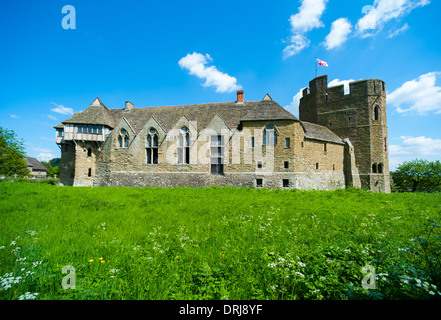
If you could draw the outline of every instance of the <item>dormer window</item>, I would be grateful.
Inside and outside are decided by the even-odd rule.
[[[118,139],[118,147],[121,148],[128,148],[129,144],[129,137],[128,132],[124,129],[122,129],[119,134]]]
[[[147,164],[157,164],[158,162],[158,154],[159,140],[159,136],[157,130],[153,128],[151,128],[147,136],[147,146],[146,150],[147,156]]]
[[[277,133],[273,125],[267,125],[264,130],[263,133],[263,145],[273,145],[271,146],[277,145]]]
[[[182,127],[179,133],[178,140],[178,164],[189,164],[190,162],[190,136],[189,129],[186,127]]]

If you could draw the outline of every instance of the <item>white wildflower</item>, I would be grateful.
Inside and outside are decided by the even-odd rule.
[[[23,295],[19,296],[18,300],[34,300],[38,294],[39,293],[33,293],[27,292]]]
[[[36,262],[32,262],[33,266],[33,268],[38,266],[39,265],[43,264],[42,263],[42,261],[38,261]]]

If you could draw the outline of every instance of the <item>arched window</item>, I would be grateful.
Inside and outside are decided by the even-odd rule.
[[[377,167],[377,172],[379,173],[383,173],[383,164],[381,163],[379,163]]]
[[[380,108],[377,104],[374,108],[374,120],[379,120],[380,118]]]
[[[123,139],[121,135],[119,135],[118,138],[118,147],[121,148],[122,148],[123,144]]]
[[[375,163],[373,164],[372,165],[372,173],[377,173],[377,164]]]
[[[157,164],[158,162],[158,156],[159,138],[157,130],[153,128],[151,128],[148,133],[147,138],[147,146],[146,150],[147,154],[147,164]]]
[[[129,137],[128,132],[124,129],[122,129],[119,134],[118,139],[118,147],[121,148],[128,148],[129,144]]]
[[[179,133],[178,140],[178,163],[181,164],[189,164],[190,162],[190,136],[189,129],[186,127],[182,127]]]
[[[273,145],[271,146],[277,145],[277,133],[273,125],[267,125],[264,130],[263,133],[263,145]]]

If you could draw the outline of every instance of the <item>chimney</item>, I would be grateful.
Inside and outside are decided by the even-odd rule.
[[[244,100],[244,91],[242,90],[238,90],[237,93],[237,103],[239,104],[243,104]]]
[[[125,110],[128,111],[132,110],[134,106],[134,104],[128,101],[126,101],[125,104]]]

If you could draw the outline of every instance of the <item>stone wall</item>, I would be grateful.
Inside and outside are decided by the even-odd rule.
[[[257,179],[262,179],[262,186],[266,188],[332,189],[344,188],[345,184],[343,161],[344,157],[344,145],[328,143],[312,140],[305,140],[303,126],[297,121],[262,121],[244,122],[241,130],[231,131],[219,117],[215,116],[208,127],[197,133],[196,124],[190,123],[185,119],[176,124],[176,130],[184,126],[190,128],[190,164],[177,164],[176,137],[173,132],[164,133],[154,121],[150,122],[135,136],[125,122],[120,123],[109,136],[97,158],[96,175],[94,185],[99,186],[171,187],[194,187],[221,186],[256,187]],[[210,175],[210,137],[214,134],[223,134],[225,143],[224,176]],[[152,126],[159,133],[159,164],[146,164],[146,134]],[[273,146],[263,146],[263,130],[268,123],[274,125],[277,135],[277,144]],[[122,129],[127,130],[132,137],[128,148],[117,148],[117,134]],[[284,188],[283,180],[290,180]],[[254,137],[254,148],[251,144],[251,137]],[[289,138],[289,145],[286,144],[285,138]]]
[[[59,167],[59,178],[60,184],[65,185],[71,186],[74,184],[75,172],[75,145],[72,143],[62,143],[61,146],[61,157]]]
[[[178,187],[195,187],[193,188],[216,186],[224,187],[227,186],[257,188],[257,179],[262,179],[262,188],[280,189],[323,190],[332,190],[344,188],[344,175],[341,173],[332,173],[328,172],[320,173],[269,173],[226,173],[222,176],[217,176],[204,172],[179,173],[177,172],[128,172],[124,171],[107,173],[100,178],[96,180],[96,186],[137,187],[161,187],[165,188]],[[284,180],[288,180],[288,185],[284,186]]]

